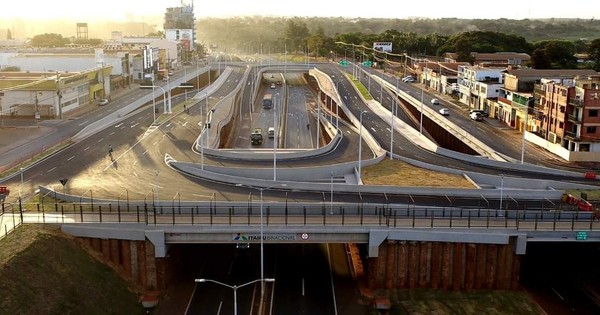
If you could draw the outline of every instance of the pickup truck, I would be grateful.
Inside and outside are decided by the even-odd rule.
[[[263,143],[263,139],[262,130],[261,128],[255,128],[252,132],[251,136],[250,137],[252,145],[259,145]]]

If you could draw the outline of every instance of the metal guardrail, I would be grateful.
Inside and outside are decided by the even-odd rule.
[[[287,226],[324,226],[406,228],[456,228],[479,229],[511,229],[531,231],[584,231],[600,230],[600,222],[595,212],[543,210],[513,210],[424,207],[409,205],[403,207],[373,206],[356,205],[331,207],[327,204],[313,204],[308,206],[280,204],[273,205],[269,204],[262,208],[263,225],[276,227]],[[217,205],[212,203],[204,206],[180,206],[176,204],[172,206],[155,206],[151,203],[137,204],[116,204],[57,203],[49,207],[38,204],[18,205],[2,204],[3,210],[12,207],[12,216],[17,222],[16,226],[21,223],[133,223],[151,225],[179,225],[237,227],[242,226],[258,226],[261,222],[261,209],[251,203],[244,206]]]

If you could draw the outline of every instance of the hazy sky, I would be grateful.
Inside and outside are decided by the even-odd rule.
[[[425,2],[413,1],[384,0],[378,2],[360,1],[358,6],[349,1],[305,0],[296,1],[274,0],[230,0],[226,1],[196,0],[194,4],[197,18],[209,16],[214,17],[246,16],[251,15],[276,16],[289,16],[358,17],[369,18],[373,17],[394,18],[424,17],[429,18],[454,17],[459,18],[505,18],[514,19],[537,18],[600,18],[600,2],[593,1],[587,2],[583,5],[570,5],[566,2],[560,5],[554,2],[540,1],[505,0],[496,2],[431,0]],[[0,20],[6,22],[15,18],[26,19],[48,19],[65,18],[88,22],[96,18],[119,21],[137,21],[143,16],[163,16],[166,7],[180,6],[182,1],[172,0],[46,0],[4,0],[9,2],[0,11]],[[191,0],[186,0],[182,3],[191,4]]]

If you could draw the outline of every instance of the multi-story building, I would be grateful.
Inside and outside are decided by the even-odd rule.
[[[550,147],[555,146],[553,151],[568,160],[589,161],[600,161],[600,73],[594,75],[560,79],[542,79],[539,84],[535,84],[536,100],[535,106],[536,134],[548,142]]]
[[[165,33],[166,39],[177,42],[183,46],[183,53],[182,57],[185,62],[191,60],[191,53],[195,48],[195,40],[196,36],[195,27],[195,22],[193,1],[191,5],[183,5],[180,7],[175,7],[167,8],[165,15],[164,25],[163,25]],[[173,63],[172,59],[170,62]]]
[[[499,90],[502,86],[503,82],[503,72],[507,68],[488,68],[476,66],[458,66],[458,80],[459,98],[460,102],[474,109],[481,109],[489,113],[491,117],[495,117],[494,113],[491,109],[488,100],[497,99],[499,95]]]

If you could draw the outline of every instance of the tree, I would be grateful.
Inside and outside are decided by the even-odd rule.
[[[573,69],[577,68],[577,60],[575,56],[575,46],[572,42],[560,40],[550,40],[541,42],[535,44],[535,48],[534,52],[536,52],[535,56],[532,55],[532,67],[539,69],[546,69],[550,68],[557,69]],[[549,60],[550,64],[547,64]]]
[[[592,63],[592,67],[595,71],[599,71],[600,73],[600,38],[599,38],[592,40],[589,46],[588,51],[588,57],[589,59]]]
[[[289,45],[287,47],[288,49],[292,48],[294,52],[302,51],[307,39],[310,34],[309,30],[304,22],[296,18],[288,21],[287,26],[285,32],[285,43]]]
[[[544,49],[538,48],[533,51],[531,55],[531,67],[535,69],[547,69],[551,68],[552,64],[552,61]]]
[[[67,38],[63,38],[62,35],[53,33],[44,33],[46,34],[37,35],[32,38],[30,42],[30,46],[37,47],[62,47],[66,46],[70,42]]]

